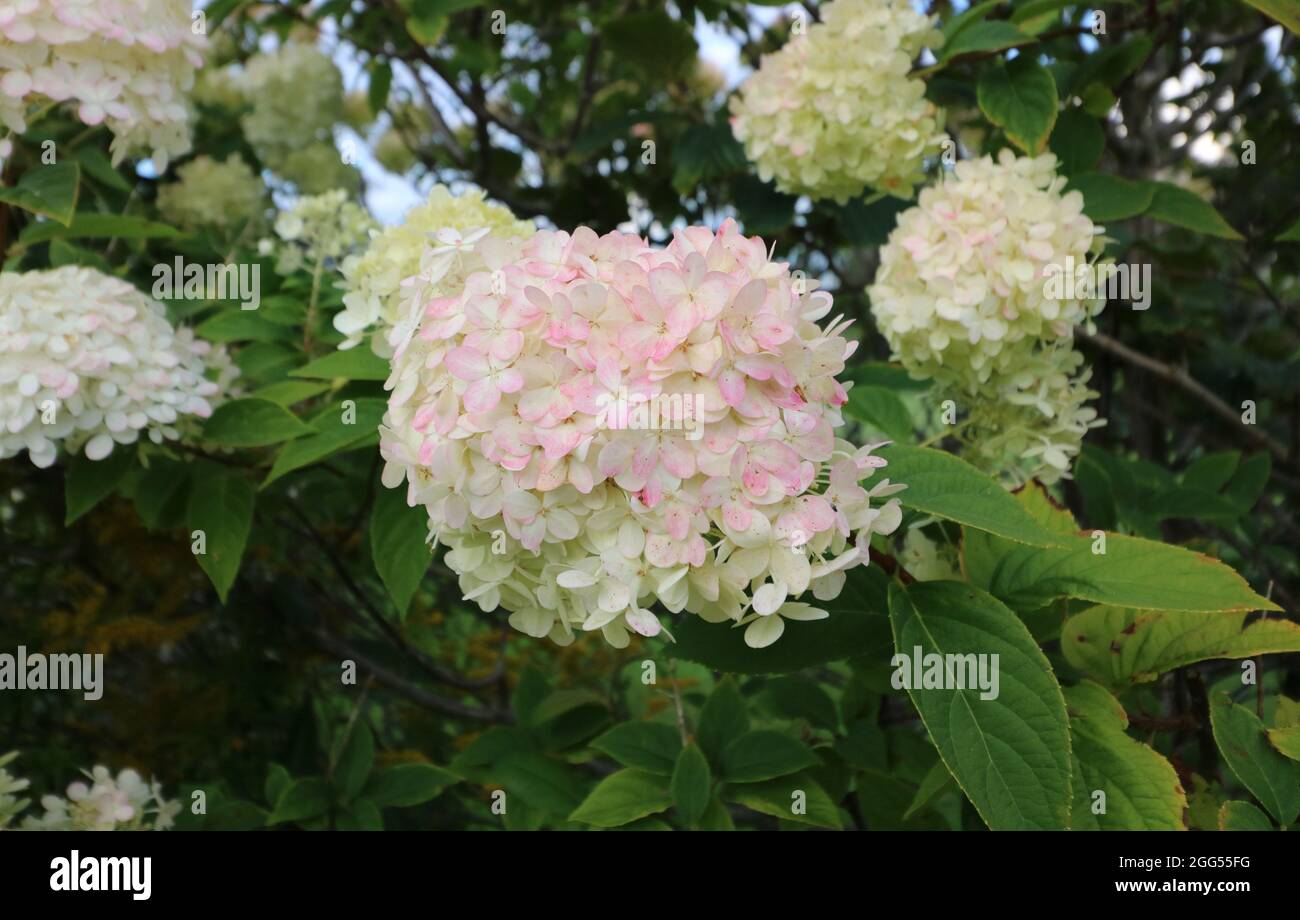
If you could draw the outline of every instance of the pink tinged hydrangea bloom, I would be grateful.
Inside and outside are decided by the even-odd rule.
[[[118,444],[133,444],[143,434],[155,443],[181,438],[197,419],[206,418],[224,397],[237,372],[223,348],[194,337],[188,329],[173,330],[161,305],[123,281],[86,268],[69,266],[53,270],[0,274],[0,459],[26,451],[34,464],[44,467],[54,463],[59,447],[100,461]]]
[[[755,238],[744,238],[730,220],[717,229],[686,227],[662,250],[630,234],[543,231],[525,239],[436,236],[429,247],[456,247],[472,270],[456,294],[443,289],[412,301],[418,327],[393,355],[388,414],[381,435],[385,485],[406,484],[409,503],[427,508],[432,539],[445,545],[465,596],[487,611],[504,606],[515,629],[566,644],[582,631],[597,631],[616,646],[668,630],[652,607],[745,625],[752,646],[776,641],[784,619],[812,619],[826,614],[797,599],[807,590],[822,601],[838,595],[847,568],[867,562],[858,545],[899,525],[898,503],[861,485],[884,462],[834,437],[848,393],[835,379],[853,350],[840,317],[818,326],[831,310],[830,296],[799,281]]]
[[[26,130],[25,110],[35,98],[74,104],[77,115],[86,125],[107,124],[114,135],[112,150],[115,163],[137,148],[150,152],[160,172],[171,158],[189,150],[189,113],[183,97],[192,89],[206,39],[191,28],[191,4],[185,0],[8,0],[0,10],[0,123],[18,134]]]

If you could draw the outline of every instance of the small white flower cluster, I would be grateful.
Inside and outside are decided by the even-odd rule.
[[[294,183],[302,194],[313,195],[341,187],[355,187],[357,171],[343,162],[333,142],[333,129],[344,117],[344,97],[342,77],[333,60],[315,45],[300,41],[288,41],[273,51],[252,56],[236,76],[236,82],[251,110],[240,120],[244,133],[260,160],[278,175]]]
[[[758,69],[731,100],[732,128],[764,181],[774,180],[781,191],[844,202],[870,188],[907,199],[923,177],[923,159],[938,152],[944,138],[941,111],[924,98],[925,82],[909,75],[913,60],[924,46],[937,47],[941,36],[933,27],[934,19],[916,12],[909,0],[835,0],[822,6],[821,21],[774,53],[764,56]]]
[[[203,154],[177,168],[179,181],[168,183],[159,188],[157,203],[163,217],[177,225],[189,229],[203,228],[240,230],[250,225],[255,227],[261,222],[266,205],[266,189],[261,180],[237,154],[232,154],[223,163]]]
[[[8,765],[19,756],[16,751],[0,756],[0,830],[6,830],[12,822],[27,806],[28,801],[17,796],[27,790],[30,784],[28,780],[16,777],[8,772]]]
[[[351,200],[347,192],[337,189],[323,194],[298,198],[289,209],[281,212],[275,220],[274,228],[279,240],[263,239],[258,245],[262,255],[277,254],[277,272],[288,274],[305,267],[310,270],[328,263],[339,263],[362,248],[376,224],[364,208]]]
[[[189,329],[172,329],[163,306],[123,281],[88,268],[69,266],[51,270],[0,273],[0,460],[26,451],[36,467],[47,467],[55,461],[59,446],[72,453],[82,449],[92,461],[108,456],[115,445],[135,443],[143,432],[155,443],[179,439],[193,419],[208,417],[238,373],[223,348],[194,337]]]
[[[26,130],[26,108],[31,101],[76,102],[78,117],[87,125],[106,123],[115,136],[111,147],[115,164],[136,148],[151,151],[156,169],[164,170],[170,158],[186,152],[190,146],[187,100],[206,40],[192,31],[188,0],[6,0],[0,8],[0,122],[18,134]]]
[[[22,826],[24,830],[134,831],[139,830],[163,831],[172,827],[181,807],[178,801],[165,799],[160,784],[155,781],[146,783],[138,772],[131,769],[122,770],[115,778],[105,766],[97,766],[85,774],[88,781],[76,781],[68,786],[66,797],[47,795],[39,800],[44,812],[40,817],[26,817]]]
[[[948,580],[961,580],[959,553],[950,543],[941,544],[927,537],[923,531],[921,525],[911,527],[904,536],[902,548],[897,557],[899,563],[908,573],[919,581]]]
[[[346,350],[357,345],[368,332],[372,332],[371,345],[376,354],[388,357],[414,320],[413,316],[425,299],[459,294],[468,275],[485,267],[476,259],[474,244],[489,234],[507,239],[531,235],[535,227],[529,222],[516,219],[509,209],[485,201],[482,190],[472,189],[454,196],[446,186],[436,184],[425,203],[409,211],[402,223],[373,234],[366,252],[346,258],[342,266],[345,288],[344,309],[334,316],[334,326],[348,338],[339,347]]]
[[[1055,173],[1055,156],[1019,157],[1004,149],[996,161],[991,157],[957,163],[953,175],[921,192],[918,205],[903,212],[880,255],[880,268],[868,292],[877,326],[899,361],[917,378],[932,378],[972,415],[964,425],[964,437],[987,469],[999,469],[1008,456],[1026,462],[1047,481],[1065,474],[1086,430],[1102,423],[1082,404],[1093,395],[1086,387],[1087,374],[1077,374],[1083,358],[1071,349],[1075,324],[1088,325],[1104,306],[1103,298],[1052,297],[1048,279],[1067,264],[1086,264],[1102,247],[1101,231],[1082,211],[1083,199],[1078,191],[1062,192],[1066,180]]]
[[[902,516],[897,499],[882,500],[903,487],[885,479],[868,488],[861,484],[886,461],[833,436],[848,392],[835,378],[857,346],[841,335],[850,323],[839,316],[819,327],[833,306],[826,292],[805,290],[757,237],[746,239],[729,219],[720,229],[685,227],[663,251],[630,234],[542,231],[525,240],[488,236],[473,244],[475,270],[457,294],[420,299],[419,324],[398,344],[388,385],[392,392],[381,436],[385,486],[408,482],[408,503],[427,508],[435,541],[446,544],[464,596],[488,611],[504,606],[519,631],[568,645],[579,631],[600,631],[609,643],[624,648],[633,632],[652,637],[664,629],[652,606],[746,627],[744,639],[752,648],[770,645],[783,634],[786,620],[822,619],[828,613],[798,599],[806,590],[823,602],[839,596],[849,567],[867,564],[870,536],[894,531]],[[659,420],[621,418],[618,401],[653,409]]]

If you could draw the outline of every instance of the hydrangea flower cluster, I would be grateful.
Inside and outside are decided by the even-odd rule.
[[[1102,246],[1101,230],[1082,212],[1083,198],[1077,191],[1062,192],[1066,180],[1055,173],[1055,156],[1019,157],[1005,149],[997,156],[958,163],[952,176],[921,192],[917,206],[903,212],[880,255],[880,268],[868,292],[875,321],[897,358],[915,377],[935,379],[960,405],[974,403],[963,435],[987,469],[1000,469],[1008,457],[1024,461],[1049,480],[1066,473],[1085,431],[1101,423],[1084,403],[1092,396],[1079,369],[1083,358],[1071,349],[1075,324],[1088,325],[1104,306],[1104,299],[1059,296],[1073,291],[1048,281],[1068,266],[1086,266]]]
[[[238,155],[233,154],[222,163],[204,154],[177,168],[179,180],[160,187],[157,203],[160,212],[167,220],[187,229],[208,228],[237,230],[260,223],[266,206],[265,188],[261,180]]]
[[[361,248],[376,225],[368,213],[342,190],[334,190],[323,194],[298,198],[290,208],[277,215],[274,227],[280,243],[265,238],[258,245],[263,256],[275,253],[277,257],[277,272],[288,274],[304,267],[312,268],[330,262],[341,262]]]
[[[88,125],[107,124],[114,136],[111,148],[115,164],[136,148],[149,150],[160,173],[171,157],[187,152],[190,144],[186,97],[201,61],[205,39],[191,30],[190,4],[184,0],[8,0],[0,8],[0,122],[18,134],[26,130],[26,108],[32,100],[75,101],[79,119]]]
[[[66,798],[53,795],[42,796],[40,803],[44,810],[42,816],[25,818],[23,830],[75,830],[108,831],[146,830],[161,831],[172,827],[181,807],[178,801],[165,799],[161,787],[156,781],[147,783],[134,769],[121,770],[115,778],[105,766],[96,766],[86,774],[86,781],[76,781],[68,786]]]
[[[135,443],[143,433],[155,443],[179,439],[190,420],[208,417],[238,373],[223,348],[194,337],[189,329],[172,329],[163,306],[123,281],[88,268],[69,266],[51,270],[0,274],[0,460],[25,451],[36,466],[47,467],[55,461],[59,446],[97,461],[109,455],[115,445]]]
[[[332,59],[315,45],[300,41],[288,41],[274,51],[250,57],[236,81],[252,109],[240,120],[244,133],[260,160],[277,174],[294,183],[303,194],[320,194],[339,187],[353,187],[357,171],[343,163],[333,143],[333,127],[344,118],[344,94],[341,74]]]
[[[507,239],[529,236],[535,231],[532,223],[516,219],[509,209],[485,201],[483,191],[474,188],[456,196],[444,185],[435,185],[425,203],[411,210],[402,223],[373,234],[366,252],[346,258],[342,266],[345,283],[344,309],[334,316],[334,326],[347,337],[339,348],[347,349],[355,346],[370,332],[372,349],[379,355],[390,356],[396,343],[389,338],[404,336],[408,318],[423,305],[422,301],[459,294],[468,275],[485,267],[475,256],[474,244],[489,234]]]
[[[716,233],[702,226],[679,230],[669,247],[657,250],[633,234],[541,231],[526,240],[488,236],[468,246],[482,268],[469,274],[461,292],[425,300],[420,323],[396,349],[387,386],[392,391],[381,439],[386,486],[408,483],[408,502],[428,509],[433,540],[444,544],[465,596],[487,611],[504,606],[515,629],[567,645],[578,631],[599,631],[615,647],[664,630],[650,605],[744,626],[746,643],[761,648],[778,640],[788,620],[823,619],[827,612],[796,599],[807,590],[823,602],[839,595],[848,567],[867,563],[870,534],[893,532],[902,516],[896,499],[873,503],[904,487],[884,481],[862,485],[886,461],[833,436],[848,394],[836,377],[857,345],[841,335],[850,322],[838,317],[821,327],[833,304],[827,292],[805,289],[782,262],[772,262],[760,238],[744,238],[730,219]]]
[[[774,53],[764,56],[758,69],[731,100],[732,128],[764,182],[774,179],[780,191],[845,202],[869,188],[906,198],[923,178],[923,159],[938,152],[944,138],[941,112],[924,97],[924,81],[908,74],[921,48],[941,43],[933,19],[916,12],[909,0],[834,0],[821,8],[822,19]]]

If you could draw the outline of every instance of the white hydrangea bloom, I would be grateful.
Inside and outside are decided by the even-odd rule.
[[[364,208],[351,199],[347,192],[336,189],[329,192],[297,199],[290,208],[279,213],[273,226],[279,241],[263,240],[259,245],[263,255],[277,254],[277,271],[287,275],[304,267],[314,270],[317,265],[331,262],[341,264],[347,257],[359,252],[377,225]]]
[[[945,180],[922,191],[917,205],[903,212],[880,255],[880,268],[868,292],[877,326],[898,360],[917,378],[931,378],[970,415],[962,435],[986,469],[1006,471],[1007,458],[1030,462],[1020,475],[1039,474],[1048,481],[1065,474],[1086,430],[1102,423],[1083,405],[1092,395],[1079,371],[1083,358],[1071,349],[1075,324],[1089,325],[1104,306],[1104,299],[1068,297],[1069,287],[1048,283],[1069,266],[1086,266],[1102,247],[1102,231],[1082,212],[1083,198],[1077,191],[1062,192],[1066,180],[1055,173],[1055,156],[1019,157],[1004,149],[998,156],[960,162]]]
[[[344,93],[341,72],[330,57],[314,45],[299,41],[289,41],[272,51],[252,56],[234,79],[251,108],[241,121],[244,134],[260,160],[278,175],[295,183],[304,194],[317,194],[345,184],[341,177],[357,172],[343,164],[333,144],[333,127],[344,118]]]
[[[1035,478],[1048,485],[1068,476],[1088,430],[1106,425],[1095,409],[1086,404],[1100,394],[1088,387],[1092,369],[1083,367],[1084,356],[1067,344],[1056,344],[1027,353],[1015,371],[994,378],[995,389],[986,388],[975,399],[965,399],[962,391],[949,391],[954,399],[969,404],[969,413],[959,434],[964,444],[962,456],[984,470],[1001,473],[1017,485]]]
[[[903,546],[897,557],[899,564],[911,575],[919,581],[946,580],[961,580],[959,555],[955,547],[947,543],[939,543],[927,537],[919,524],[908,530],[903,539]]]
[[[26,108],[33,100],[75,101],[79,118],[88,125],[106,124],[115,136],[111,147],[115,164],[136,148],[151,151],[157,170],[164,170],[170,158],[188,151],[190,143],[186,95],[192,87],[206,39],[191,30],[191,4],[185,0],[6,0],[0,7],[0,122],[17,134],[26,130]]]
[[[66,798],[52,795],[43,796],[39,802],[45,810],[40,817],[28,817],[23,824],[24,830],[85,830],[102,831],[125,830],[165,830],[172,827],[181,807],[178,801],[164,799],[159,783],[148,783],[133,769],[122,770],[115,778],[105,766],[96,766],[86,774],[87,781],[77,781],[68,786]]]
[[[531,222],[516,219],[509,209],[486,201],[482,190],[472,189],[454,196],[446,186],[436,184],[425,203],[412,209],[400,224],[373,233],[366,252],[346,258],[341,268],[345,279],[344,309],[334,316],[334,326],[348,338],[339,348],[353,348],[370,332],[373,351],[388,357],[405,331],[404,322],[418,302],[458,294],[470,274],[483,268],[473,244],[488,234],[504,238],[530,236],[534,229]]]
[[[909,75],[913,60],[923,47],[940,44],[933,18],[917,13],[909,0],[835,0],[821,7],[822,20],[761,61],[759,70],[746,81],[731,102],[733,132],[765,181],[774,179],[781,191],[844,202],[869,188],[906,198],[923,178],[923,158],[938,152],[944,137],[941,112],[924,97],[925,83]]]
[[[178,439],[192,420],[209,416],[238,372],[223,348],[195,338],[189,329],[172,329],[163,306],[123,281],[86,267],[68,266],[52,270],[0,273],[0,459],[26,451],[34,464],[43,468],[54,463],[59,446],[98,461],[108,455],[116,444],[132,444],[144,433],[155,443]]]
[[[388,386],[392,393],[381,437],[385,486],[407,483],[407,503],[427,508],[434,541],[450,547],[445,561],[459,575],[462,594],[486,611],[504,607],[515,629],[567,645],[579,631],[598,631],[616,647],[665,630],[651,606],[745,627],[745,642],[759,648],[778,640],[788,620],[821,619],[827,612],[797,600],[806,592],[822,602],[839,596],[849,567],[866,564],[871,533],[891,533],[902,518],[894,483],[861,483],[886,465],[872,450],[834,438],[848,391],[835,379],[857,346],[842,335],[849,322],[838,316],[819,326],[833,306],[826,292],[804,290],[757,237],[746,239],[729,219],[718,229],[684,227],[662,251],[629,234],[541,231],[526,240],[491,236],[465,242],[481,265],[454,295],[419,298],[418,321],[397,345]]]
[[[255,226],[260,222],[266,206],[266,189],[261,180],[239,156],[233,154],[222,163],[203,154],[177,168],[178,181],[165,184],[159,189],[157,202],[160,213],[169,221],[186,228],[212,228],[241,230],[250,223]]]

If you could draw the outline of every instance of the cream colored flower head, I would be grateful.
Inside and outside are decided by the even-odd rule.
[[[83,451],[92,460],[104,459],[116,445],[132,444],[144,435],[155,443],[179,439],[195,420],[208,417],[238,373],[223,348],[194,337],[188,329],[173,330],[162,305],[121,280],[84,267],[68,266],[54,270],[0,273],[0,460],[26,451],[35,466],[51,466],[60,447],[69,452]]]
[[[781,191],[843,202],[871,189],[907,198],[923,177],[923,158],[938,152],[944,137],[940,110],[924,98],[924,81],[909,75],[913,60],[924,46],[937,46],[939,37],[932,20],[916,12],[908,0],[835,0],[822,7],[822,22],[809,26],[806,35],[796,35],[780,50],[763,58],[759,70],[746,81],[731,102],[732,128],[763,180],[774,180]]]
[[[345,260],[342,269],[345,280],[344,309],[334,317],[334,326],[347,337],[341,348],[352,348],[370,334],[373,351],[386,357],[392,354],[396,343],[389,338],[405,334],[405,322],[423,300],[459,295],[467,276],[483,268],[474,244],[488,235],[504,239],[529,237],[535,230],[531,222],[517,219],[507,208],[487,202],[481,189],[470,189],[456,196],[444,185],[436,185],[425,203],[411,210],[400,225],[388,227],[373,237],[364,253]]]
[[[251,224],[255,227],[262,222],[266,205],[266,190],[261,180],[238,155],[231,155],[223,163],[205,155],[192,160],[177,168],[178,181],[161,186],[158,196],[159,212],[169,221],[186,229],[210,228],[239,230]]]
[[[887,461],[834,436],[848,392],[836,378],[857,346],[842,335],[851,321],[831,314],[832,300],[771,259],[762,239],[744,237],[729,219],[716,231],[703,226],[681,228],[663,250],[631,234],[540,231],[526,239],[483,238],[439,245],[473,247],[479,266],[455,293],[417,298],[416,322],[397,345],[387,386],[392,391],[381,435],[385,486],[407,485],[407,504],[425,506],[434,539],[450,548],[445,561],[458,574],[463,596],[486,611],[505,607],[515,629],[567,645],[578,633],[598,631],[617,648],[665,629],[653,607],[744,627],[744,642],[760,648],[778,641],[789,621],[821,619],[830,613],[805,600],[832,601],[845,585],[847,569],[867,563],[871,534],[890,534],[900,522],[899,485],[877,475]]]
[[[1066,180],[1055,173],[1055,156],[1019,157],[1004,149],[998,156],[960,162],[945,180],[922,191],[917,205],[903,212],[880,255],[880,268],[868,292],[877,326],[902,364],[918,376],[960,380],[975,385],[1014,370],[1032,344],[1072,338],[1073,325],[1090,321],[1104,306],[1104,300],[1052,297],[1051,276],[1068,265],[1085,266],[1099,247],[1101,230],[1082,212],[1083,200],[1078,191],[1063,192]]]
[[[0,5],[0,123],[18,134],[26,130],[25,110],[33,100],[75,103],[77,116],[87,125],[107,124],[114,136],[111,148],[115,164],[137,149],[151,153],[157,171],[164,171],[170,159],[190,149],[188,97],[206,40],[191,28],[191,4],[186,0],[8,0]]]

